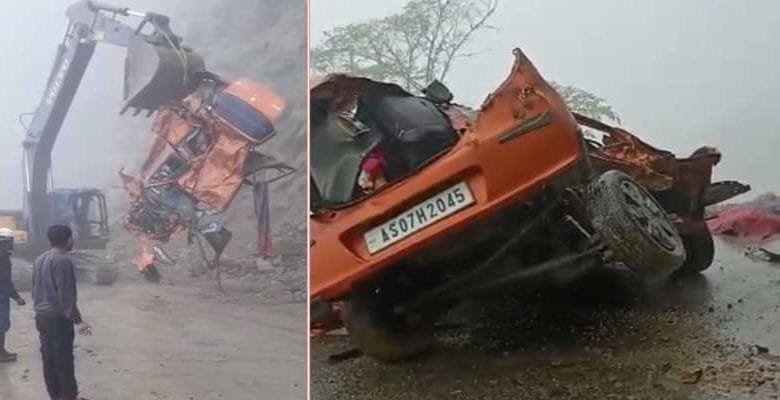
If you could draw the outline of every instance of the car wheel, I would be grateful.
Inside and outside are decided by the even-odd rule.
[[[686,256],[684,243],[669,217],[657,201],[638,183],[621,171],[612,170],[604,173],[593,182],[589,189],[589,207],[593,225],[616,260],[622,262],[643,278],[651,280],[669,276],[683,265]]]
[[[679,270],[679,274],[694,274],[706,270],[713,262],[715,253],[713,238],[706,224],[701,220],[692,232],[682,236],[682,240],[686,251],[686,258],[684,264]]]
[[[342,303],[342,319],[352,340],[365,355],[384,362],[394,362],[406,360],[425,353],[433,346],[433,320],[419,315],[397,315],[392,312],[392,305],[383,298],[381,290],[365,290],[356,292]]]

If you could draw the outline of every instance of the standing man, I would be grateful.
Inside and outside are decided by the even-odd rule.
[[[0,363],[13,362],[17,360],[17,354],[6,351],[5,342],[6,334],[10,328],[10,299],[13,299],[19,306],[23,306],[25,302],[15,289],[12,279],[12,264],[10,258],[14,242],[14,233],[11,229],[5,228],[0,228]]]
[[[52,248],[37,258],[34,264],[33,279],[33,296],[36,326],[39,333],[45,381],[49,395],[54,400],[78,400],[78,388],[75,375],[73,348],[75,336],[74,325],[81,335],[91,335],[91,326],[83,321],[77,305],[77,293],[74,266],[67,254],[73,247],[72,231],[69,227],[62,225],[53,225],[48,230],[47,235]]]

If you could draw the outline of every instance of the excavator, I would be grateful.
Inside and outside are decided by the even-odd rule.
[[[132,110],[134,115],[144,112],[149,116],[161,109],[168,110],[167,114],[205,82],[220,81],[206,70],[202,57],[181,43],[181,38],[171,31],[168,16],[150,12],[138,12],[126,7],[117,7],[86,0],[81,0],[67,8],[68,25],[62,42],[58,45],[53,65],[41,100],[28,124],[22,124],[25,128],[23,171],[24,202],[22,210],[0,211],[0,226],[13,229],[15,239],[15,256],[30,261],[47,248],[46,228],[52,224],[64,224],[72,227],[76,248],[82,250],[104,250],[109,240],[108,212],[105,195],[97,188],[53,189],[51,178],[51,158],[52,150],[83,76],[98,44],[106,43],[127,49],[124,76],[124,104],[120,114]],[[136,221],[132,226],[140,229],[130,229],[142,239],[145,234],[143,225]],[[226,236],[221,226],[215,229],[212,223],[206,239],[213,238],[215,232]],[[290,171],[283,163],[272,164],[271,169]],[[138,209],[143,197],[131,194]],[[135,19],[137,23],[130,25],[123,20]],[[159,138],[170,132],[155,132]]]

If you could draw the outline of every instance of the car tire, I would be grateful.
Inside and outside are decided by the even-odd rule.
[[[342,319],[353,342],[364,354],[380,361],[388,363],[407,360],[426,353],[433,345],[434,338],[433,319],[421,317],[415,318],[413,323],[407,318],[393,314],[390,308],[377,292],[368,290],[355,292],[342,303]]]
[[[713,263],[715,251],[713,237],[706,224],[702,221],[697,225],[692,232],[682,236],[682,240],[684,244],[686,252],[686,259],[678,273],[682,275],[695,274],[704,271]]]
[[[588,191],[589,210],[593,226],[604,242],[615,260],[623,263],[644,279],[651,280],[667,277],[683,266],[686,256],[684,243],[669,217],[658,202],[638,183],[622,171],[612,170],[604,173],[591,184]]]

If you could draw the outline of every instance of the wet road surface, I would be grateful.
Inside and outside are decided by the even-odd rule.
[[[365,357],[336,362],[330,361],[329,356],[352,348],[345,336],[333,336],[312,339],[312,398],[317,400],[354,399],[707,399],[777,399],[780,394],[780,266],[751,260],[743,256],[740,247],[717,241],[717,261],[704,274],[660,285],[636,302],[614,282],[601,282],[565,292],[544,293],[532,298],[484,301],[472,304],[455,313],[454,320],[463,323],[439,333],[437,349],[422,359],[398,365],[382,365]]]
[[[177,399],[212,400],[303,399],[305,395],[306,342],[305,329],[306,312],[304,304],[264,305],[251,297],[237,294],[219,295],[212,284],[153,285],[140,282],[118,284],[112,287],[80,286],[80,306],[85,317],[93,326],[93,337],[77,337],[75,350],[77,375],[84,396],[93,400],[138,400]],[[16,307],[13,312],[13,328],[8,337],[9,347],[19,354],[19,361],[12,364],[0,364],[0,400],[35,400],[48,398],[43,385],[37,338],[28,305],[24,310]],[[28,300],[30,293],[22,293]]]

